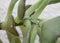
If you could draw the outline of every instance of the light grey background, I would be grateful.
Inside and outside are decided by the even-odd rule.
[[[44,10],[40,16],[38,17],[45,20],[51,19],[55,17],[60,16],[60,3],[58,3],[56,4],[48,5]],[[5,19],[8,7],[11,0],[0,0],[0,22],[3,22]],[[3,42],[4,43],[9,43],[8,39],[7,38],[6,32],[4,30],[0,30],[0,38]],[[39,0],[27,0],[26,3],[27,4],[32,4],[32,5],[38,1]],[[18,16],[17,15],[17,11],[18,1],[17,4],[15,6],[13,13],[14,17]],[[17,26],[18,32],[19,30]],[[20,32],[19,32],[20,34],[22,33]],[[37,37],[36,40],[38,40]],[[37,43],[37,41],[35,42]]]

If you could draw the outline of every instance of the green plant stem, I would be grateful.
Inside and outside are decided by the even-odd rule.
[[[25,0],[20,0],[18,7],[18,17],[21,21],[22,20],[25,14]]]
[[[38,8],[42,1],[43,0],[39,1],[35,4],[31,6],[31,7],[27,9],[25,15],[26,17],[30,17],[31,14]]]
[[[15,26],[22,25],[24,24],[24,20],[22,19],[21,21],[20,18],[17,17],[15,18],[15,22],[14,23],[15,23]],[[31,5],[27,5],[25,6],[25,12]],[[19,9],[21,10],[20,7],[18,7],[19,8],[18,10],[19,12],[18,13],[19,13],[19,15],[21,16]],[[22,10],[23,10],[23,7],[22,7]],[[22,12],[22,13],[24,13]],[[19,5],[20,6],[20,5]]]
[[[25,23],[25,36],[23,36],[23,43],[30,43],[30,34],[31,28],[31,24],[30,20],[26,20]],[[23,30],[22,29],[22,31],[23,31]]]
[[[31,17],[33,19],[37,19],[42,12],[45,7],[50,4],[60,2],[59,0],[42,0],[42,1],[39,7],[36,11]]]
[[[10,16],[11,17],[13,10],[13,9],[15,5],[18,0],[11,0],[11,2],[9,6],[6,18],[6,21],[7,23],[10,18],[11,20]]]
[[[42,0],[42,1],[39,7],[36,11],[31,17],[31,19],[37,19],[42,12],[44,8],[48,5],[49,1],[45,0]]]
[[[8,37],[8,38],[10,42],[11,43],[21,43],[21,41],[19,37],[20,36],[16,36],[11,33],[7,31],[6,30]]]
[[[32,5],[26,5],[25,7],[25,11],[29,9]]]
[[[30,38],[30,43],[34,43],[35,39],[37,35],[38,27],[38,25],[34,24],[31,26],[34,28],[31,29]]]
[[[16,35],[17,35],[16,32],[17,31],[14,31],[13,27],[12,29],[12,21],[13,23],[12,18],[12,12],[15,5],[18,0],[11,0],[11,2],[9,6],[6,18],[5,22],[4,22],[1,24],[2,28],[3,29],[12,33]]]

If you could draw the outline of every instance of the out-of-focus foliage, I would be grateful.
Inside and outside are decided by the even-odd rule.
[[[59,39],[60,35],[60,17],[56,17],[56,18],[49,20],[43,23],[41,29],[42,27],[41,32],[41,37],[40,35],[41,39],[41,43],[55,43],[58,37]]]
[[[2,43],[1,39],[0,42],[1,43]]]
[[[42,43],[60,43],[59,41],[60,39],[57,41],[57,38],[60,37],[60,17],[57,17],[53,19],[49,20],[45,22],[43,21],[45,20],[38,19],[39,16],[47,5],[56,3],[60,2],[60,0],[40,0],[36,3],[33,5],[25,5],[26,0],[20,0],[19,4],[18,2],[18,6],[17,10],[18,8],[17,13],[18,11],[17,15],[19,15],[14,19],[13,15],[12,14],[14,7],[18,0],[11,0],[11,2],[8,9],[6,18],[5,22],[0,23],[0,29],[6,30],[8,37],[8,38],[10,42],[11,43],[22,43],[22,42],[19,37],[19,35],[16,29],[15,28],[16,26],[20,26],[21,32],[22,30],[23,39],[23,43],[34,43],[36,36],[37,34],[39,37],[39,42]],[[2,43],[1,40],[0,43]]]

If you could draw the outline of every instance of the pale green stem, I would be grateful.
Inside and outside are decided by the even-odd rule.
[[[25,17],[28,17],[38,8],[42,1],[38,1],[37,3],[33,5],[29,8],[26,10]]]
[[[21,21],[22,20],[25,14],[25,0],[20,0],[18,7],[18,17]]]
[[[47,6],[50,1],[44,0],[43,0],[39,7],[36,11],[31,17],[31,19],[37,19],[42,12],[45,7]]]

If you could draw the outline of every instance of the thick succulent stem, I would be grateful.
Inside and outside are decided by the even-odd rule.
[[[30,17],[31,14],[38,8],[42,1],[43,0],[40,1],[33,5],[29,8],[26,10],[25,17],[27,17],[25,18]]]
[[[21,21],[22,20],[25,14],[25,0],[20,0],[18,7],[18,17]]]
[[[25,32],[24,36],[23,37],[23,43],[30,43],[30,34],[31,28],[31,24],[30,20],[25,20],[25,25],[24,23],[25,27],[25,31],[21,29],[21,30]]]
[[[11,33],[7,31],[6,30],[8,37],[8,38],[10,42],[11,43],[21,43],[21,41],[19,37],[20,36],[16,36]]]
[[[31,17],[31,19],[37,19],[42,12],[44,8],[48,5],[49,1],[46,0],[42,0],[41,4],[40,5],[36,11]]]
[[[12,27],[12,21],[13,23],[12,18],[12,12],[15,5],[18,0],[11,0],[11,2],[9,6],[6,18],[5,22],[1,24],[2,29],[3,29],[12,33],[16,35],[17,35],[13,28]]]
[[[35,39],[37,35],[38,25],[34,24],[33,23],[32,28],[30,32],[30,43],[34,43]]]
[[[22,12],[22,14],[20,14],[21,12],[20,11],[21,11],[21,8],[20,8],[21,7],[19,2],[19,6],[18,6],[18,16],[20,15],[20,17],[17,17],[15,18],[15,22],[14,23],[15,23],[15,26],[23,25],[24,23],[23,17],[22,17],[24,14],[23,14],[24,13],[24,11]],[[25,10],[26,11],[31,5],[26,5],[26,6],[24,4],[25,8],[24,7],[22,7],[22,10]],[[21,15],[23,15],[21,16]],[[20,18],[22,18],[20,19]],[[22,19],[22,20],[21,20]]]

